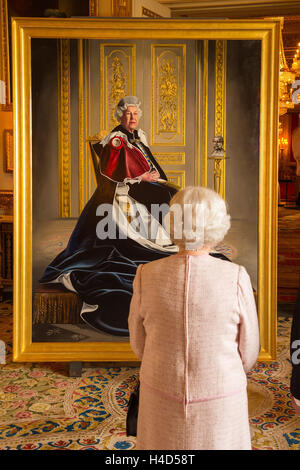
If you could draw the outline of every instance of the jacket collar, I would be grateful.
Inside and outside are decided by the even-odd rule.
[[[138,134],[137,130],[133,130],[135,131],[132,133],[124,128],[122,125],[120,125],[116,127],[111,131],[114,132],[120,132],[124,133],[127,137],[129,141],[138,138]]]

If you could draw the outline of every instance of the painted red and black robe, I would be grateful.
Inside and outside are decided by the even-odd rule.
[[[104,147],[100,141],[92,145],[92,149],[99,158],[99,168],[96,168],[98,185],[93,195],[84,208],[72,233],[66,249],[62,252],[49,264],[40,280],[41,283],[55,282],[62,274],[68,274],[73,288],[86,305],[99,306],[91,311],[82,311],[81,316],[84,321],[96,329],[118,336],[128,336],[128,326],[127,322],[132,292],[132,283],[138,266],[169,255],[163,251],[146,248],[133,239],[99,239],[96,234],[96,227],[100,219],[96,214],[97,207],[103,203],[112,203],[118,183],[128,182],[130,196],[137,201],[145,205],[150,212],[152,204],[168,203],[177,190],[172,187],[163,183],[134,182],[135,179],[154,169],[160,172],[160,179],[167,180],[167,177],[147,146],[139,140],[137,131],[132,134],[126,131],[121,125],[112,131],[111,136]]]

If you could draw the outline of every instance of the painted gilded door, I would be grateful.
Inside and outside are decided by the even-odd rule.
[[[115,105],[123,95],[136,95],[141,99],[143,114],[139,125],[146,133],[149,146],[152,152],[167,174],[169,180],[182,187],[195,183],[195,167],[198,163],[196,156],[196,151],[199,125],[197,121],[196,68],[196,41],[166,42],[155,42],[147,40],[124,43],[113,42],[100,44],[100,129],[109,131],[117,124],[113,115]]]

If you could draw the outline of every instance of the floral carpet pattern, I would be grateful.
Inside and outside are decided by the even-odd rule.
[[[12,337],[12,307],[10,303],[1,303],[0,308],[0,339],[6,343],[6,364],[0,365],[0,450],[55,450],[59,449],[82,450],[130,450],[135,448],[135,437],[126,437],[125,420],[129,396],[138,379],[138,368],[124,367],[85,367],[81,378],[68,377],[68,364],[38,363],[13,363],[11,359]],[[296,416],[291,404],[289,385],[291,366],[289,359],[289,338],[291,323],[290,318],[281,317],[278,323],[278,356],[276,362],[268,363],[258,362],[248,376],[249,410],[253,449],[258,450],[300,450],[300,418]]]
[[[291,404],[291,396],[289,390],[291,371],[291,365],[289,353],[289,347],[291,323],[291,317],[280,317],[278,321],[277,338],[277,360],[270,363],[257,362],[255,366],[248,375],[249,416],[251,429],[252,443],[253,449],[260,450],[300,450],[300,417],[297,416]]]

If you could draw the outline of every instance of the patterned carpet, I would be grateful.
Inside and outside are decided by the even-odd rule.
[[[135,448],[135,437],[126,437],[125,428],[126,407],[130,393],[136,382],[139,368],[122,367],[98,368],[94,365],[85,367],[81,378],[68,378],[68,365],[47,363],[39,364],[27,364],[11,363],[11,348],[12,308],[10,303],[1,303],[0,308],[0,338],[6,342],[7,348],[6,364],[0,366],[0,450],[51,450],[59,449],[82,450],[127,450]],[[295,414],[291,406],[289,391],[290,364],[289,359],[289,350],[290,318],[280,317],[278,329],[278,358],[276,362],[266,364],[259,362],[249,375],[249,408],[253,448],[257,450],[287,449],[300,450],[300,419]]]
[[[277,357],[276,362],[267,363],[257,362],[255,366],[248,375],[249,417],[250,421],[253,450],[300,450],[300,419],[295,413],[292,407],[289,389],[291,370],[291,365],[289,357],[289,345],[291,322],[291,317],[280,317],[278,323],[278,334]]]

